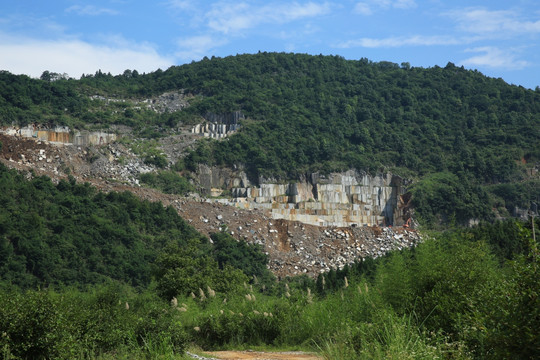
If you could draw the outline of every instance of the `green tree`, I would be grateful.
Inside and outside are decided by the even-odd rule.
[[[204,254],[200,249],[200,241],[196,239],[191,239],[185,246],[181,246],[176,243],[170,243],[158,257],[156,260],[156,270],[155,274],[157,282],[157,290],[161,297],[168,299],[177,296],[183,296],[192,292],[198,294],[199,288],[204,290],[209,287],[216,291],[225,292],[236,290],[249,278],[240,270],[232,268],[230,265],[225,265],[221,270],[218,265],[218,262],[209,256]]]

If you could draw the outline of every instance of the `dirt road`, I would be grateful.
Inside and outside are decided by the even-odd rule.
[[[298,352],[269,352],[247,351],[218,351],[214,352],[207,352],[207,354],[218,359],[229,360],[322,360],[323,358],[317,355],[312,353]]]

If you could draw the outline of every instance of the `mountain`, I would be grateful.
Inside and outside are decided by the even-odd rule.
[[[471,219],[492,219],[496,215],[509,216],[518,208],[527,208],[540,197],[538,170],[540,149],[540,89],[535,91],[512,85],[451,64],[444,67],[418,68],[386,62],[372,62],[366,59],[346,60],[338,56],[314,56],[302,54],[260,53],[222,58],[214,58],[144,74],[129,70],[116,77],[99,71],[92,75],[83,75],[79,81],[44,73],[41,80],[1,72],[0,77],[0,120],[3,124],[45,122],[82,128],[107,128],[114,124],[129,125],[142,136],[156,137],[175,132],[181,127],[205,122],[209,114],[243,113],[239,131],[221,141],[209,140],[198,141],[180,160],[176,169],[196,172],[199,164],[243,169],[255,184],[262,178],[278,181],[296,179],[314,172],[326,174],[355,168],[374,174],[390,172],[412,180],[411,193],[418,218],[429,224],[455,221],[464,225]],[[177,111],[157,110],[146,105],[168,91],[182,94],[186,106]]]

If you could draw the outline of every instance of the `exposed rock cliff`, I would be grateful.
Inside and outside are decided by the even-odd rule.
[[[220,114],[208,113],[204,115],[205,123],[199,124],[193,127],[191,131],[192,133],[218,139],[223,138],[237,131],[240,127],[239,120],[244,119],[244,115],[241,111],[236,111],[228,114]]]
[[[243,172],[234,173],[229,170],[200,166],[199,171],[199,180],[202,187],[216,194],[216,188],[230,189],[232,193],[232,200],[224,200],[224,202],[245,209],[256,208],[269,209],[274,219],[282,219],[320,226],[365,226],[379,225],[383,226],[400,225],[404,224],[404,200],[405,188],[403,179],[390,173],[373,176],[365,173],[352,170],[342,173],[335,173],[325,176],[318,173],[310,174],[304,181],[292,182],[283,184],[269,183],[262,183],[258,186],[252,186]]]

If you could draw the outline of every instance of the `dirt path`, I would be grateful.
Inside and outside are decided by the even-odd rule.
[[[269,352],[247,351],[218,351],[214,352],[206,352],[206,354],[219,359],[228,360],[322,360],[323,358],[317,355],[312,353],[298,352]]]

